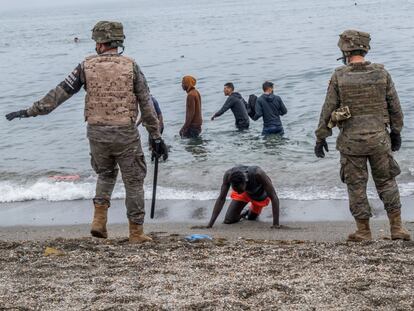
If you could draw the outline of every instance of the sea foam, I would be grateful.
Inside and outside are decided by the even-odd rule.
[[[89,178],[79,181],[56,181],[45,178],[43,178],[31,183],[19,183],[15,181],[0,181],[0,203],[35,200],[58,201],[92,199],[95,193],[95,182],[94,178]],[[284,188],[283,187],[276,190],[280,199],[303,200],[342,200],[347,199],[346,187],[330,187],[323,188],[315,186],[308,186],[306,187]],[[193,189],[180,189],[169,187],[159,186],[157,189],[157,200],[213,200],[217,198],[219,190],[215,190],[201,191]],[[399,184],[401,196],[410,196],[414,194],[414,181],[407,183]],[[122,182],[116,185],[113,194],[113,199],[125,199],[125,192]],[[146,199],[151,199],[152,195],[152,186],[144,186]],[[368,188],[368,198],[379,198],[374,188]]]

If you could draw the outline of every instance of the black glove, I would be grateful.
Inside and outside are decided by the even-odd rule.
[[[329,152],[328,145],[325,139],[324,139],[320,141],[317,141],[315,146],[314,149],[315,155],[319,158],[324,158],[325,156],[325,154],[323,150],[324,148],[326,152]]]
[[[27,110],[19,110],[21,111],[12,112],[8,114],[5,116],[8,121],[14,120],[13,119],[18,117],[19,118],[24,118],[29,117],[27,113]]]
[[[391,147],[392,151],[398,151],[400,149],[402,141],[401,140],[401,134],[392,132],[390,133],[391,143]]]
[[[168,158],[168,149],[164,142],[162,138],[157,138],[159,139],[151,139],[151,142],[152,152],[151,158],[152,162],[155,158],[159,158],[162,156],[164,161],[166,161]]]

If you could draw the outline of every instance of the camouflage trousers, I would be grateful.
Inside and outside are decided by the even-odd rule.
[[[125,201],[128,219],[134,223],[139,224],[143,224],[145,215],[144,200],[144,190],[143,185],[146,174],[146,165],[140,142],[136,141],[128,144],[99,142],[90,140],[91,164],[98,177],[94,202],[100,204],[110,204],[112,194],[116,181],[118,173],[118,166],[121,171],[122,179],[125,187],[126,195]]]
[[[341,180],[347,185],[350,210],[355,219],[369,219],[372,215],[366,192],[368,179],[368,172],[367,163],[369,162],[373,179],[379,196],[382,201],[387,212],[401,208],[400,197],[398,188],[395,177],[400,174],[400,169],[397,163],[390,152],[364,156],[354,156],[341,153],[341,171],[340,169]]]

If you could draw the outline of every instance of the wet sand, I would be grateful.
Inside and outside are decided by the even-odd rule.
[[[281,209],[280,222],[284,227],[280,229],[271,229],[272,216],[270,207],[265,208],[258,221],[249,221],[245,220],[237,224],[227,225],[222,223],[227,206],[225,206],[213,229],[192,229],[193,226],[207,225],[215,201],[167,200],[159,200],[156,205],[155,219],[148,218],[150,202],[146,202],[147,213],[145,227],[147,232],[187,235],[185,234],[205,233],[218,238],[222,237],[231,240],[236,240],[241,237],[245,238],[269,240],[306,240],[323,242],[330,241],[342,241],[355,226],[348,210],[348,203],[344,200],[329,200],[307,201],[281,200]],[[91,201],[87,200],[54,202],[36,201],[2,204],[0,210],[0,240],[40,240],[53,239],[58,237],[67,238],[89,237],[89,225],[92,219],[93,209]],[[109,222],[109,234],[111,238],[119,238],[128,236],[126,221],[125,209],[123,200],[113,200],[108,216]],[[371,200],[373,208],[374,217],[371,222],[373,227],[374,237],[380,239],[389,235],[388,221],[379,201]],[[414,219],[414,213],[411,209],[403,208],[403,219],[410,222]],[[410,206],[414,201],[412,197],[402,198],[404,206]],[[413,224],[408,224],[410,229]]]
[[[236,241],[242,238],[248,239],[265,240],[300,240],[320,242],[336,242],[343,241],[350,232],[355,229],[354,223],[345,221],[339,222],[292,222],[284,223],[282,229],[272,229],[269,222],[243,220],[242,222],[235,224],[229,225],[218,223],[211,229],[193,229],[194,223],[150,223],[145,225],[145,231],[154,234],[175,234],[184,236],[194,234],[207,234],[214,238],[224,238],[232,241]],[[81,225],[59,226],[26,226],[0,227],[0,240],[7,241],[22,241],[29,240],[42,241],[59,238],[69,239],[89,237],[90,226],[86,224]],[[374,239],[379,240],[389,239],[389,226],[387,221],[383,220],[374,220],[371,224]],[[109,239],[124,238],[128,237],[128,225],[126,224],[112,224],[108,226]],[[404,225],[414,234],[414,223],[410,222]]]
[[[0,227],[17,226],[37,226],[89,224],[93,214],[92,200],[76,200],[74,201],[60,201],[56,202],[40,201],[31,201],[0,204]],[[353,221],[349,211],[347,200],[280,200],[280,224],[291,222],[308,222]],[[159,200],[156,207],[154,220],[149,218],[150,201],[146,201],[146,209],[147,215],[145,220],[147,224],[161,224],[192,223],[196,225],[206,224],[210,218],[214,204],[214,200]],[[113,200],[109,211],[108,222],[114,224],[126,222],[126,213],[124,200]],[[414,221],[414,209],[408,207],[414,206],[414,197],[410,196],[401,198],[403,206],[402,212],[404,220]],[[371,198],[370,202],[373,209],[374,219],[385,220],[386,216],[380,200]],[[264,222],[272,222],[271,207],[266,207],[259,219]],[[221,223],[227,208],[228,201],[216,223]]]

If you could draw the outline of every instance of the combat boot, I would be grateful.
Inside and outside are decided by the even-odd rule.
[[[401,215],[401,210],[399,209],[394,210],[394,211],[387,213],[389,220],[390,224],[391,238],[393,240],[397,240],[399,239],[407,241],[411,240],[411,238],[409,232],[402,226]]]
[[[152,241],[152,238],[144,234],[143,229],[143,225],[136,224],[130,221],[129,222],[129,242],[132,244],[138,244]]]
[[[361,241],[372,240],[372,237],[369,224],[369,219],[355,219],[357,227],[357,230],[353,233],[348,236],[348,241],[360,242]]]
[[[109,206],[109,205],[95,203],[94,216],[91,228],[91,235],[95,237],[102,238],[107,238],[108,236],[106,227],[107,221],[107,213]]]

